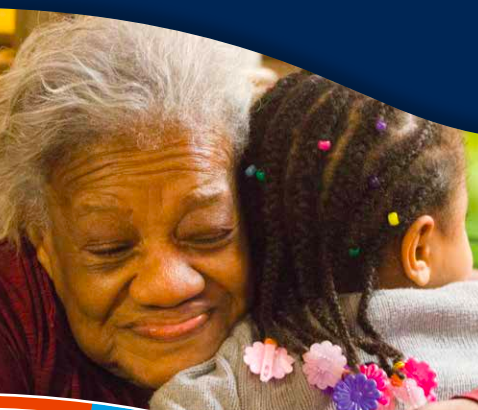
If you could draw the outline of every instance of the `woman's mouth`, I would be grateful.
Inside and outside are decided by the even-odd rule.
[[[135,333],[141,336],[167,342],[175,341],[192,335],[200,330],[209,322],[212,312],[208,311],[187,319],[185,320],[169,323],[162,323],[152,320],[150,321],[146,320],[136,324],[131,327],[131,330]]]

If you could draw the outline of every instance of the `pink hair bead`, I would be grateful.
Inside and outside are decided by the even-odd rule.
[[[318,149],[321,151],[328,151],[330,150],[332,145],[330,140],[319,140],[318,143]]]

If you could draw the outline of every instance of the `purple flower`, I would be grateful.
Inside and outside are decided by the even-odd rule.
[[[381,394],[377,387],[376,383],[373,379],[369,379],[363,374],[360,373],[355,375],[351,374],[347,376],[335,386],[334,393],[332,397],[337,410],[376,410],[378,407],[378,399],[380,398]]]

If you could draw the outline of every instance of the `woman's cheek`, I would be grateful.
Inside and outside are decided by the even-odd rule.
[[[118,281],[115,275],[105,275],[98,272],[90,272],[84,265],[84,261],[80,252],[58,252],[59,258],[58,275],[61,286],[56,286],[58,291],[61,289],[60,297],[64,304],[67,311],[73,309],[81,311],[86,315],[96,319],[101,320],[111,304],[114,293],[117,293]]]
[[[247,294],[249,270],[249,265],[248,254],[245,242],[243,238],[239,238],[222,250],[206,256],[196,257],[191,262],[194,268],[220,285],[232,298],[235,306],[242,311],[237,314],[242,314],[247,302]]]
[[[122,275],[109,275],[93,274],[79,270],[73,273],[68,281],[67,296],[70,301],[65,300],[65,303],[73,304],[72,308],[79,310],[84,316],[96,321],[103,322],[107,320],[109,315],[113,314],[113,308],[116,304],[125,286],[125,280],[123,280]]]

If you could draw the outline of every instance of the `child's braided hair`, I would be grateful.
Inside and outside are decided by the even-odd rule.
[[[390,363],[401,359],[401,353],[383,341],[368,319],[367,310],[372,293],[379,283],[377,273],[391,245],[398,241],[417,218],[425,213],[442,215],[464,172],[463,140],[459,132],[408,114],[308,72],[303,71],[284,78],[252,107],[251,140],[241,167],[241,194],[251,242],[256,294],[253,309],[253,315],[262,336],[268,335],[283,341],[288,335],[288,343],[294,340],[296,350],[301,350],[312,341],[329,340],[344,345],[351,367],[358,366],[357,348],[376,356],[384,369],[391,373]],[[363,331],[362,335],[354,334],[347,324],[339,300],[339,293],[362,292],[357,321]],[[265,174],[264,182],[246,176],[245,170],[252,164]],[[401,223],[392,227],[387,221],[389,212],[397,212]],[[331,141],[330,151],[318,150],[318,140]],[[314,326],[310,314],[318,321],[319,326]]]

